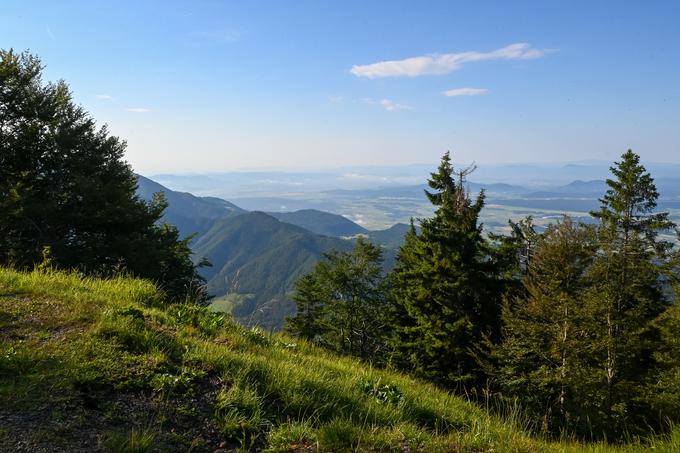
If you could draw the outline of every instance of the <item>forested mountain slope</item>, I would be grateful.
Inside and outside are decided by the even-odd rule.
[[[313,209],[306,209],[290,212],[269,212],[268,214],[284,222],[299,226],[317,234],[332,236],[353,236],[360,233],[368,233],[366,229],[346,218],[339,215]]]
[[[207,278],[209,293],[216,295],[235,294],[243,296],[234,308],[233,314],[242,321],[256,323],[269,327],[280,327],[285,316],[294,313],[294,306],[287,296],[297,278],[311,269],[326,251],[333,249],[348,250],[352,242],[342,239],[318,235],[297,226],[282,222],[267,214],[259,212],[253,212],[217,221],[194,245],[195,256],[207,258],[214,266],[203,270],[203,275]]]
[[[189,193],[173,191],[141,175],[137,175],[138,188],[137,193],[144,200],[151,200],[154,193],[161,192],[165,195],[168,205],[163,216],[163,220],[178,227],[183,237],[193,234],[201,235],[211,227],[215,220],[247,212],[234,204],[222,199],[213,197],[198,197]]]

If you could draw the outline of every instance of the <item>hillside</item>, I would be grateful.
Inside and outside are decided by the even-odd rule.
[[[269,212],[268,214],[278,219],[278,220],[304,228],[314,233],[329,236],[353,236],[360,233],[367,233],[366,229],[346,218],[339,215],[313,209],[305,209],[291,212]]]
[[[213,266],[201,269],[201,273],[207,280],[210,294],[217,297],[213,305],[214,310],[232,313],[240,321],[249,325],[258,324],[268,328],[282,328],[285,317],[295,312],[295,305],[288,297],[296,279],[311,269],[324,253],[333,249],[348,250],[353,242],[341,238],[362,234],[385,248],[385,268],[391,268],[398,248],[408,227],[402,223],[382,231],[369,231],[342,216],[318,210],[268,213],[246,211],[227,201],[211,197],[198,197],[191,194],[171,190],[147,178],[138,175],[138,196],[149,201],[155,192],[164,192],[169,204],[162,220],[178,226],[183,236],[197,233],[191,245],[195,261],[206,257]]]
[[[352,246],[350,241],[314,234],[302,228],[280,221],[266,213],[253,212],[218,221],[194,245],[195,256],[207,258],[214,266],[201,271],[208,283],[209,292],[219,296],[230,294],[240,295],[232,309],[232,313],[240,320],[248,324],[255,323],[268,327],[280,328],[286,315],[294,314],[295,308],[287,296],[297,278],[310,270],[326,251],[333,249],[346,250]]]
[[[211,227],[215,220],[222,218],[240,214],[246,211],[227,201],[212,197],[198,197],[189,193],[173,191],[141,175],[137,175],[138,187],[137,194],[144,200],[150,200],[155,192],[163,192],[168,202],[168,207],[164,213],[163,220],[176,226],[183,237],[193,234],[201,235]]]
[[[404,237],[410,229],[410,225],[398,223],[387,229],[383,230],[377,230],[369,231],[367,234],[368,239],[373,243],[382,246],[387,249],[398,250],[404,242]]]
[[[291,451],[556,452],[596,451],[600,452],[679,451],[680,433],[676,430],[673,437],[654,440],[654,444],[615,447],[569,443],[551,444],[531,438],[510,422],[489,415],[480,408],[423,383],[393,372],[374,369],[351,359],[335,356],[305,343],[240,327],[227,319],[194,306],[164,306],[162,297],[149,282],[122,278],[106,281],[53,272],[20,273],[0,268],[0,451],[31,452],[109,451],[113,452],[184,451],[202,452],[253,451]]]

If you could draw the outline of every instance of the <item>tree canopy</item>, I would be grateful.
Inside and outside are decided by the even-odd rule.
[[[105,276],[120,272],[126,272],[156,281],[172,298],[182,298],[189,294],[202,296],[202,283],[191,260],[188,240],[180,240],[176,227],[158,223],[167,204],[160,194],[147,204],[136,196],[136,177],[124,159],[126,143],[118,138],[110,135],[106,127],[97,127],[94,119],[81,107],[74,103],[71,92],[65,82],[43,82],[40,59],[27,53],[0,50],[0,213],[0,262],[22,268],[35,266],[48,254],[53,265]]]
[[[412,230],[400,251],[392,278],[393,297],[399,323],[395,337],[398,360],[419,374],[449,386],[468,385],[483,378],[474,356],[476,345],[481,344],[485,336],[497,337],[499,327],[501,294],[500,275],[496,260],[491,259],[492,251],[479,222],[479,214],[484,205],[484,192],[480,192],[474,202],[470,199],[465,186],[465,178],[474,168],[456,171],[447,152],[443,157],[437,172],[433,173],[428,183],[432,191],[426,191],[426,196],[436,209],[434,216],[420,221],[421,233]]]
[[[286,330],[294,335],[322,344],[329,348],[341,353],[355,356],[370,361],[384,361],[386,349],[386,333],[389,327],[387,313],[387,292],[382,265],[382,252],[379,247],[372,244],[360,236],[351,252],[332,251],[328,253],[325,260],[318,263],[312,272],[298,280],[293,298],[297,305],[297,315],[287,320]]]

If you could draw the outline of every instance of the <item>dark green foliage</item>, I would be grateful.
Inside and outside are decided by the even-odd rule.
[[[379,402],[392,404],[397,406],[403,402],[403,394],[399,388],[393,385],[388,384],[384,384],[379,381],[369,380],[362,380],[360,384],[365,395],[375,398]]]
[[[265,327],[280,328],[286,316],[293,314],[295,310],[294,304],[289,297],[298,278],[310,271],[326,250],[349,250],[353,243],[342,239],[316,235],[299,227],[282,222],[263,212],[252,212],[217,221],[209,231],[195,242],[194,251],[197,256],[204,256],[213,263],[219,263],[215,267],[204,269],[202,273],[208,281],[208,290],[213,294],[237,293],[254,297],[244,297],[241,303],[233,309],[232,314],[244,324],[257,324]]]
[[[652,247],[653,251],[657,253],[666,253],[672,244],[656,239],[659,232],[671,229],[675,226],[668,218],[669,214],[665,212],[655,212],[659,196],[653,178],[640,163],[640,159],[638,155],[629,150],[621,156],[622,160],[610,168],[616,179],[607,179],[608,190],[601,200],[601,209],[590,214],[602,222],[603,244],[611,248],[618,247],[627,258],[634,250],[634,246],[642,244]]]
[[[492,356],[496,361],[495,377],[503,394],[520,400],[523,408],[532,419],[540,422],[540,430],[554,434],[565,428],[572,428],[580,423],[583,430],[588,421],[588,415],[580,407],[584,405],[583,382],[588,379],[584,365],[588,359],[589,337],[585,327],[590,315],[582,302],[582,296],[588,285],[584,275],[595,257],[596,243],[593,228],[573,222],[567,218],[561,222],[548,228],[544,234],[534,237],[532,252],[522,281],[523,291],[508,298],[503,309],[504,341],[494,349]]]
[[[316,273],[312,272],[301,277],[295,284],[295,290],[292,297],[296,304],[297,310],[296,315],[287,319],[285,327],[285,330],[295,336],[319,343],[326,332],[324,313],[325,307],[328,302],[328,292]]]
[[[163,197],[156,197],[148,203],[141,201],[135,194],[137,181],[128,164],[123,161],[125,142],[109,135],[106,126],[98,129],[89,114],[75,104],[65,82],[44,83],[41,78],[42,68],[38,59],[30,55],[0,50],[0,263],[11,264],[21,268],[31,267],[41,262],[44,248],[48,246],[53,266],[76,269],[87,273],[107,276],[123,271],[158,282],[172,298],[201,295],[202,283],[191,262],[188,241],[180,241],[175,227],[156,224],[167,205]]]
[[[443,156],[438,172],[432,174],[429,185],[433,191],[425,193],[436,209],[434,217],[422,221],[420,234],[412,229],[399,253],[392,279],[396,330],[395,345],[397,362],[422,376],[449,386],[465,386],[482,382],[484,377],[476,362],[474,349],[487,337],[494,339],[499,334],[500,302],[502,288],[498,262],[492,258],[490,246],[482,233],[482,227],[478,222],[479,213],[484,205],[484,194],[482,190],[474,202],[468,196],[465,186],[465,178],[473,168],[455,172],[448,153]]]
[[[673,228],[667,213],[655,212],[658,195],[652,179],[639,162],[639,157],[629,150],[611,170],[615,178],[607,181],[608,188],[599,211],[591,214],[601,221],[595,229],[566,220],[539,236],[522,283],[525,294],[510,298],[504,311],[504,342],[494,351],[498,366],[496,376],[505,395],[518,399],[531,416],[542,420],[542,429],[552,433],[567,432],[586,437],[602,437],[618,439],[664,427],[666,419],[677,413],[676,394],[671,383],[677,382],[676,354],[671,332],[676,324],[664,284],[673,265],[669,258],[670,244],[657,239],[658,233]],[[666,399],[660,398],[654,391],[662,392]]]
[[[382,253],[379,247],[373,245],[360,237],[351,252],[332,251],[326,255],[326,260],[319,262],[311,273],[298,280],[295,293],[293,297],[297,304],[297,315],[288,320],[286,328],[291,334],[318,342],[335,351],[375,362],[385,360],[385,336],[387,331],[386,300],[387,295],[382,266]]]
[[[507,293],[517,290],[521,290],[521,285],[517,285],[528,272],[532,260],[535,253],[535,249],[540,238],[533,224],[533,218],[530,216],[518,222],[509,221],[508,224],[511,230],[510,235],[489,234],[490,238],[497,243],[494,251],[494,255],[501,269],[505,272],[504,279],[507,285],[506,292],[506,298],[509,294]]]
[[[619,435],[622,429],[632,430],[646,422],[651,423],[648,405],[642,400],[643,387],[653,377],[654,367],[653,352],[658,342],[658,333],[652,324],[653,320],[668,308],[669,302],[662,288],[663,265],[667,260],[671,244],[656,239],[659,232],[673,228],[673,223],[668,220],[668,213],[655,213],[658,194],[652,178],[639,161],[639,157],[629,149],[611,169],[615,179],[606,180],[609,189],[601,201],[601,210],[591,214],[601,221],[598,240],[599,252],[587,276],[592,283],[585,298],[585,304],[591,308],[591,357],[593,372],[591,401],[599,403],[596,414],[600,426],[598,430],[613,435]]]
[[[658,371],[652,383],[646,389],[646,399],[658,413],[663,414],[672,422],[680,421],[680,304],[676,303],[680,295],[680,287],[677,287],[675,293],[675,303],[659,318],[655,324],[660,333],[660,343],[655,353],[655,357]]]

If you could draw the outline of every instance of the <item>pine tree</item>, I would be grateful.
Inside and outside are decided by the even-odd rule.
[[[593,428],[610,436],[620,435],[622,430],[634,429],[649,412],[640,393],[654,370],[653,354],[658,342],[658,333],[652,324],[653,320],[668,308],[669,302],[662,289],[663,265],[667,260],[671,244],[658,238],[659,233],[674,227],[666,212],[656,212],[658,193],[651,176],[640,163],[639,157],[629,149],[611,169],[615,178],[607,180],[608,189],[601,201],[600,211],[590,213],[600,221],[598,246],[599,254],[589,272],[588,278],[593,282],[584,301],[591,313],[592,324],[588,327],[592,337],[592,377],[588,394],[593,419],[599,423]]]
[[[646,393],[645,398],[649,403],[655,413],[659,415],[660,423],[670,422],[676,424],[680,423],[680,301],[680,284],[678,280],[680,268],[680,250],[676,250],[675,257],[672,267],[675,273],[674,289],[675,301],[654,323],[660,334],[659,344],[655,351],[654,356],[657,368],[654,378],[645,389]],[[680,243],[680,232],[678,232],[678,240]]]
[[[432,218],[422,220],[420,233],[411,231],[399,253],[391,281],[395,316],[399,321],[394,339],[397,363],[424,377],[451,387],[468,386],[482,381],[483,377],[476,362],[474,350],[486,336],[497,337],[499,329],[501,285],[497,263],[492,259],[490,246],[482,234],[482,226],[478,222],[479,214],[484,205],[484,192],[480,192],[474,203],[469,197],[465,187],[465,178],[474,168],[472,167],[456,172],[451,163],[450,155],[446,152],[436,173],[432,173],[428,183],[432,191],[426,191],[426,196],[437,210]]]

